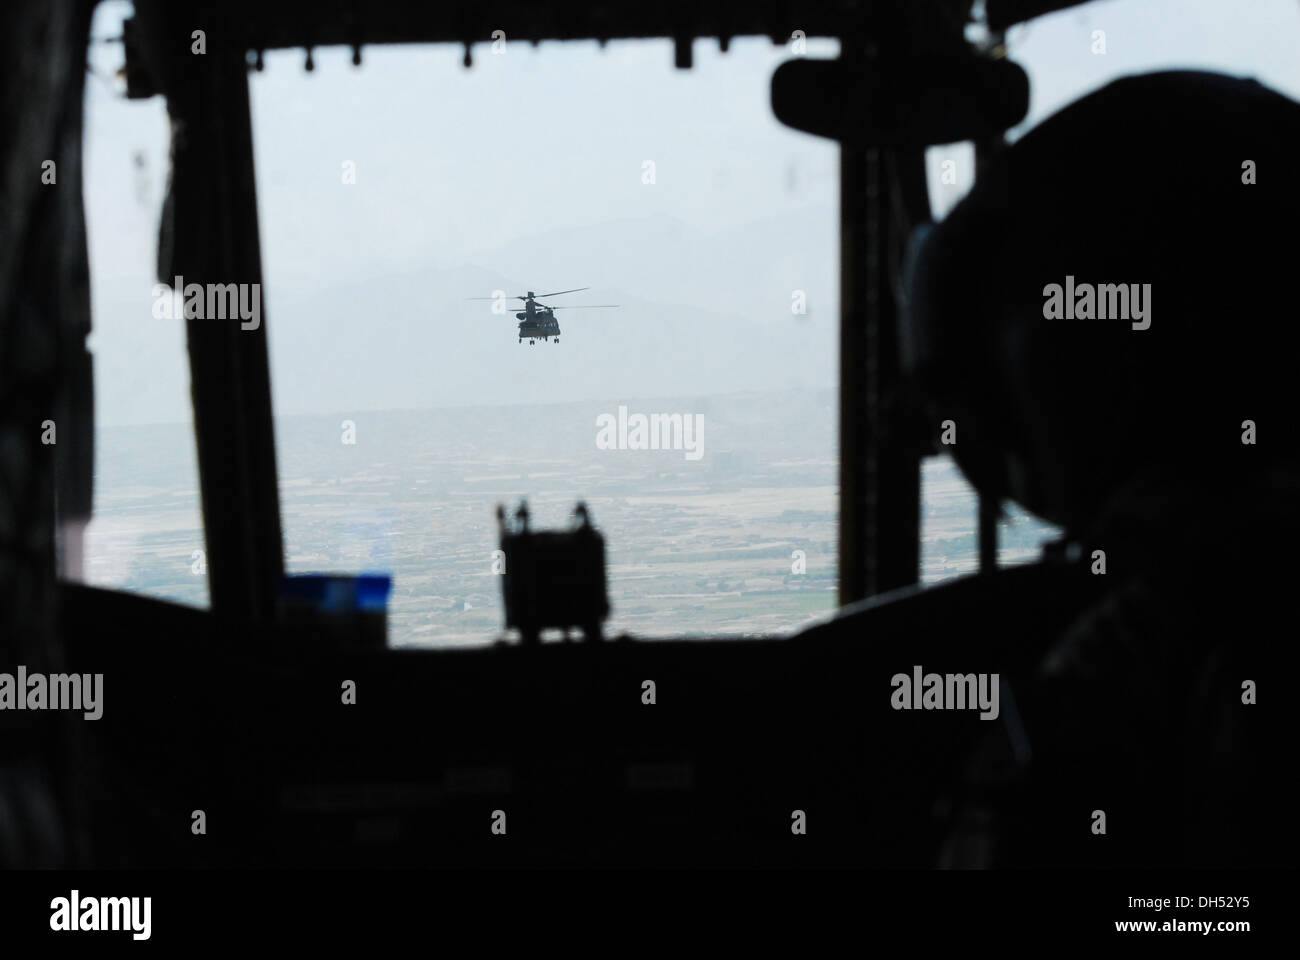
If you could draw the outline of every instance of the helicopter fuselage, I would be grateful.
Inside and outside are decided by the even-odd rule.
[[[524,301],[523,307],[511,310],[518,321],[518,341],[521,345],[527,339],[531,346],[539,340],[558,343],[561,331],[554,312],[559,309],[584,309],[617,307],[617,304],[586,304],[553,306],[539,301],[533,291],[529,291],[526,296],[521,295],[505,298]],[[472,300],[494,300],[493,313],[504,314],[498,305],[502,304],[503,292],[498,290],[493,297],[468,298]],[[543,294],[539,295],[548,298],[590,289],[584,287]]]
[[[557,338],[560,334],[560,327],[552,312],[548,310],[537,310],[516,313],[516,318],[520,321],[518,333],[520,342],[526,339],[531,340]]]

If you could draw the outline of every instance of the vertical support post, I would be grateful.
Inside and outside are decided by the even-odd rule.
[[[223,43],[210,32],[208,54],[185,60],[185,82],[168,96],[173,122],[172,268],[184,276],[185,285],[237,284],[258,297],[258,324],[241,319],[190,318],[186,322],[212,611],[222,618],[264,623],[273,615],[277,582],[284,572],[260,253],[247,71],[243,51]]]
[[[842,606],[917,581],[919,572],[920,464],[916,450],[907,443],[896,417],[899,376],[898,304],[889,276],[889,253],[898,214],[890,200],[891,159],[882,148],[841,148],[840,524],[839,557],[839,599]]]
[[[871,532],[867,520],[866,461],[867,390],[866,375],[867,335],[865,266],[867,207],[867,151],[844,145],[840,157],[840,335],[839,368],[840,408],[839,437],[839,553],[838,598],[842,606],[868,597],[866,552]]]
[[[981,494],[976,494],[978,501],[978,545],[979,573],[989,574],[997,571],[998,542],[997,523],[1001,504]],[[1004,137],[1000,136],[974,142],[975,164],[975,178],[977,183],[988,162],[1004,148]],[[997,43],[1003,43],[1002,33],[993,35]]]

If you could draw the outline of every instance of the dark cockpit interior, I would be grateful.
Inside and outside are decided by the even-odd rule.
[[[287,585],[267,337],[275,303],[258,326],[184,320],[211,606],[198,609],[61,577],[60,538],[94,514],[93,329],[81,169],[90,0],[11,3],[0,55],[0,391],[0,674],[102,676],[102,716],[38,708],[30,686],[0,694],[0,865],[9,868],[456,866],[1251,867],[1295,864],[1291,608],[1300,509],[1294,388],[1300,103],[1247,77],[1173,68],[1123,77],[1079,98],[1012,142],[1005,136],[1029,111],[1030,79],[999,42],[1008,28],[1076,4],[1057,0],[633,4],[570,1],[445,4],[136,0],[122,37],[128,98],[164,98],[170,126],[168,189],[158,208],[157,280],[263,282],[249,80],[266,51],[434,43],[486,43],[500,25],[520,41],[673,39],[677,68],[690,70],[695,39],[837,37],[838,59],[792,58],[771,75],[771,113],[785,125],[839,145],[838,589],[834,614],[785,636],[677,640],[604,635],[606,546],[583,512],[572,531],[549,531],[502,513],[508,640],[470,650],[393,648],[357,581],[339,610],[316,581]],[[978,493],[978,571],[931,587],[920,584],[921,461],[948,452]],[[974,188],[939,219],[925,190],[925,149],[960,140],[974,143]],[[1063,531],[1032,564],[998,567],[996,518],[1013,501]],[[582,641],[540,642],[540,629],[572,626]],[[206,55],[191,55],[195,23],[205,28]],[[41,183],[43,161],[57,162],[58,187]]]

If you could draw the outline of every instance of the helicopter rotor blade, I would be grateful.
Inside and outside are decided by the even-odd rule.
[[[539,294],[535,296],[542,298],[581,291],[590,289],[590,287],[584,287],[582,288],[575,288],[571,290],[560,291],[556,292]]]
[[[604,305],[576,305],[558,306],[550,308],[554,310],[563,309],[574,309],[597,308],[607,308],[618,307],[621,305],[611,304]]]

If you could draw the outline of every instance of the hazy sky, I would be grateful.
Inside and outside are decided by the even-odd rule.
[[[763,39],[737,40],[724,56],[713,41],[697,41],[693,70],[676,71],[668,41],[547,44],[534,48],[508,39],[504,55],[481,43],[467,71],[459,47],[366,48],[359,70],[346,49],[318,49],[314,73],[305,73],[301,50],[266,55],[266,70],[252,79],[267,317],[277,412],[293,413],[483,402],[531,402],[831,385],[837,375],[837,148],[781,126],[770,115],[768,82],[789,51]],[[121,45],[95,44],[87,100],[87,191],[95,333],[97,412],[100,425],[190,420],[183,327],[150,315],[158,214],[166,178],[167,121],[162,101],[126,102],[113,90]],[[1250,76],[1300,97],[1300,4],[1292,0],[1224,4],[1211,0],[1103,0],[1012,31],[1009,51],[1032,75],[1031,124],[1116,75],[1188,65]],[[594,290],[557,302],[626,304],[621,310],[561,313],[567,335],[562,345],[517,345],[511,318],[493,316],[463,298],[490,295],[499,284],[540,291],[590,285]],[[118,37],[126,3],[101,5],[94,36]],[[808,316],[791,315],[791,291],[799,288],[810,298]],[[934,193],[940,213],[961,194],[959,188]],[[809,56],[832,56],[835,43],[810,41]],[[1096,29],[1106,30],[1106,55],[1091,53]],[[962,148],[931,152],[932,171],[943,156],[966,157]],[[355,162],[356,184],[342,183],[343,162]],[[655,183],[643,183],[646,160],[654,163]]]

